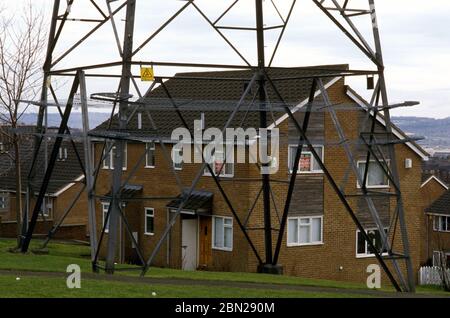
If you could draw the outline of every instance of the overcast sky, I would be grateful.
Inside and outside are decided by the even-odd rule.
[[[434,0],[376,0],[384,56],[389,94],[392,103],[408,100],[421,101],[421,106],[394,111],[395,115],[423,116],[441,118],[450,116],[450,82],[448,78],[450,73],[450,1]],[[298,0],[296,7],[275,61],[274,66],[300,66],[348,63],[352,69],[373,69],[374,67],[365,57],[310,0]],[[180,16],[145,49],[136,56],[136,60],[220,63],[237,64],[242,62],[192,7]],[[108,22],[88,41],[59,63],[58,68],[107,62],[119,60],[111,26]],[[135,47],[186,2],[173,0],[137,0]],[[240,0],[240,4],[224,18],[223,25],[254,26],[254,0]],[[251,62],[255,64],[255,38],[252,32],[227,31],[226,34]],[[68,22],[62,36],[63,40],[55,51],[57,57],[79,39],[94,24],[86,24],[80,27],[80,23]],[[232,0],[197,0],[198,4],[213,21]],[[77,0],[72,10],[71,17],[84,18],[98,18],[98,14],[88,0]],[[89,80],[89,92],[114,91],[118,85],[116,80]],[[363,96],[368,97],[371,92],[366,90],[365,78],[353,78],[346,81]],[[266,25],[280,24],[276,14],[271,6],[270,1],[265,0]],[[25,0],[2,0],[7,9],[6,14],[17,12]],[[369,29],[370,21],[367,16],[354,19],[368,39],[372,39]],[[277,33],[267,33],[266,44],[266,55],[271,56]],[[49,17],[53,0],[34,0]],[[182,69],[154,68],[157,75],[170,75]],[[290,0],[276,0],[281,12],[286,14]],[[350,0],[358,8],[367,8],[367,0]],[[123,26],[122,15],[118,15],[116,20],[121,31]],[[64,96],[66,85],[58,93]],[[104,73],[118,70],[103,70]],[[146,84],[141,84],[142,89],[146,89]],[[96,1],[103,4],[103,0]]]

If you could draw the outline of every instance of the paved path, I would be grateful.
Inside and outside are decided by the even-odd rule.
[[[109,275],[89,273],[83,273],[82,277],[86,279],[121,282],[127,283],[146,284],[175,285],[179,286],[188,285],[224,287],[245,289],[284,290],[315,293],[326,293],[373,297],[392,298],[444,298],[445,295],[416,294],[388,292],[360,289],[336,288],[330,287],[308,286],[301,285],[279,284],[244,282],[223,281],[219,280],[198,280],[178,278],[158,278],[146,277],[142,278],[138,277],[119,275]],[[12,275],[20,277],[51,277],[60,278],[67,277],[67,273],[57,272],[41,272],[14,270],[0,270],[0,275]]]

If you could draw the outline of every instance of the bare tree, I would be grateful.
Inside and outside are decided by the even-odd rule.
[[[46,42],[46,29],[44,23],[44,16],[42,12],[34,7],[33,2],[29,0],[23,7],[19,14],[14,13],[8,16],[4,11],[0,18],[0,138],[9,142],[11,150],[10,156],[14,164],[16,185],[15,189],[16,195],[16,213],[18,240],[19,245],[22,222],[22,175],[20,149],[21,139],[17,129],[20,125],[21,118],[28,106],[20,101],[34,99],[38,94],[42,84],[42,73],[41,68],[44,58],[44,49]]]

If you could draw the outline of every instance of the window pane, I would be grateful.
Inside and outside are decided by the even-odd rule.
[[[374,246],[378,248],[380,246],[379,243],[379,235],[377,230],[370,230],[368,231],[367,232],[368,237],[369,235],[370,240]],[[367,246],[368,254],[373,254],[376,252],[372,249],[371,249],[369,245]]]
[[[299,171],[302,172],[308,172],[312,170],[312,164],[311,159],[312,161],[312,157],[311,153],[303,153],[302,151],[302,153],[299,164]]]
[[[312,241],[315,242],[321,242],[322,240],[321,236],[322,220],[321,218],[313,218],[312,221]]]
[[[224,220],[224,224],[227,225],[231,226],[232,224],[232,219],[230,218],[225,218]]]
[[[305,226],[301,225],[300,228],[300,243],[302,244],[306,243],[310,243],[310,226]]]
[[[226,227],[224,230],[224,247],[232,249],[232,229],[231,227]]]
[[[298,243],[298,220],[296,219],[289,219],[288,222],[288,243]]]
[[[359,164],[358,162],[358,166],[359,174],[361,179],[364,179],[364,176],[366,164],[365,162],[360,162]]]
[[[313,156],[312,161],[312,170],[317,171],[321,171],[320,165],[318,163]],[[314,147],[315,150],[322,160],[323,160],[323,148],[321,147]]]
[[[382,168],[380,167],[378,163],[373,162],[369,164],[368,183],[371,186],[377,186],[386,185],[388,184],[387,177],[384,172]]]
[[[364,237],[361,232],[358,232],[357,235],[357,254],[365,254],[366,252],[366,242],[364,238]]]
[[[153,216],[148,216],[146,217],[147,221],[146,225],[147,225],[146,229],[146,233],[154,233],[154,220]]]
[[[301,218],[300,221],[301,224],[309,224],[310,223],[310,219],[308,218]]]
[[[224,246],[224,227],[223,218],[216,217],[215,219],[214,217],[214,234],[215,232],[214,239],[214,246],[220,248]]]
[[[155,155],[154,151],[155,147],[154,143],[148,143],[147,146],[147,166],[152,167],[155,165]]]

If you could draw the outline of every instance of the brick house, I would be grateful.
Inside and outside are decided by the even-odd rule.
[[[439,266],[442,260],[446,261],[446,266],[450,268],[450,192],[447,187],[446,191],[428,206],[425,210],[427,216],[426,220],[427,238],[427,260],[430,265]]]
[[[300,167],[280,258],[285,274],[314,278],[366,282],[366,267],[376,261],[311,154],[305,149],[299,163]],[[183,186],[188,187],[201,165],[188,163],[173,165],[166,160],[156,136],[162,136],[164,146],[171,151],[175,142],[170,139],[172,130],[183,125],[174,111],[159,111],[156,104],[148,109],[159,131],[152,126],[143,109],[138,109],[130,119],[126,133],[145,139],[127,142],[124,179],[146,150],[148,154],[126,187],[127,199],[123,209],[129,220],[135,236],[143,247],[145,258],[149,256],[166,225],[173,209],[178,207],[180,193],[172,173],[172,168],[178,172]],[[156,258],[155,265],[189,270],[202,269],[224,271],[256,272],[258,264],[256,259],[212,179],[205,173]],[[415,271],[420,267],[424,234],[422,224],[424,216],[420,193],[422,161],[427,160],[428,154],[414,142],[395,145],[405,206],[406,219],[411,247],[411,254]],[[264,253],[262,199],[252,206],[261,189],[260,182],[244,182],[244,180],[259,180],[261,175],[254,164],[226,164],[220,175],[220,181],[263,258]],[[234,105],[248,85],[246,81],[220,81],[221,77],[251,78],[249,70],[177,74],[181,78],[168,80],[165,84],[176,101],[198,100],[209,101],[212,105],[234,101]],[[308,135],[333,176],[339,181],[347,180],[345,190],[349,197],[359,191],[355,176],[347,176],[348,163],[342,147],[338,145],[337,134],[329,114],[318,108],[312,115]],[[277,110],[272,113],[271,125],[280,129],[279,171],[270,177],[278,182],[272,182],[272,210],[273,238],[275,243],[279,221],[276,212],[281,209],[285,200],[289,177],[298,136],[291,121]],[[348,139],[356,140],[368,111],[362,108],[367,103],[347,85],[342,77],[324,78],[324,84],[331,99]],[[303,107],[307,102],[311,85],[310,78],[280,81],[278,88],[285,99],[296,105],[294,115],[301,120],[304,115]],[[108,195],[114,156],[113,152],[105,155],[96,191],[105,195],[97,200],[97,222],[101,225],[108,210]],[[202,118],[205,126],[222,128],[230,112],[221,110],[199,111],[194,109],[184,110],[180,108],[192,130],[194,121]],[[297,77],[323,74],[319,67],[307,69],[270,69],[269,74],[275,77]],[[135,262],[137,257],[132,243],[122,228],[120,235],[121,245],[118,262]],[[229,127],[259,127],[258,113],[241,111]],[[368,187],[393,191],[391,187],[375,166],[369,169]],[[364,226],[377,237],[367,210],[362,208],[358,196],[348,199],[363,221]],[[377,200],[383,221],[387,227],[395,205],[389,200]],[[154,101],[165,98],[165,93],[160,86],[147,95]],[[361,169],[366,153],[356,147],[354,151]],[[96,159],[103,157],[101,142],[94,145]],[[400,129],[394,126],[394,134],[399,140],[408,138]],[[108,127],[106,122],[93,130],[94,134],[101,134]],[[379,115],[376,129],[383,129],[384,119]],[[183,80],[183,75],[200,78],[197,80]],[[347,65],[324,66],[343,70]],[[112,121],[112,130],[117,130],[117,117]],[[220,80],[202,80],[202,76],[215,77]],[[219,167],[223,162],[223,155],[215,160]],[[339,104],[352,105],[351,109],[339,108]],[[269,99],[276,100],[272,91],[268,88]],[[248,121],[241,125],[244,116]],[[145,200],[152,197],[160,199]]]
[[[55,168],[36,227],[35,236],[42,236],[47,235],[49,231],[61,218],[72,202],[74,197],[83,189],[83,182],[84,176],[72,145],[68,142],[62,143]],[[17,237],[16,206],[16,187],[15,170],[10,151],[6,147],[4,152],[0,154],[0,237]],[[88,236],[86,195],[82,195],[65,219],[60,228],[56,233],[55,238],[66,239],[72,239],[86,241]],[[24,135],[21,141],[22,183],[23,188],[22,199],[23,204],[26,204],[26,195],[27,176],[32,164],[34,139],[28,135]],[[36,174],[34,188],[38,191],[45,172],[45,152],[41,150],[36,162]],[[82,144],[76,143],[79,154],[84,162],[84,153]],[[48,140],[48,148],[52,148],[52,142]],[[31,211],[35,205],[32,199]]]

